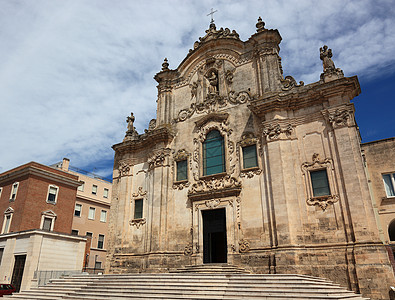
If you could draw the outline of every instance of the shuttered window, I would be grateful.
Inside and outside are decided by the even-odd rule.
[[[187,180],[187,160],[183,160],[181,161],[177,161],[176,164],[177,173],[176,180],[177,181]]]
[[[224,144],[224,140],[220,133],[216,129],[208,133],[205,140],[203,144],[203,175],[210,175],[225,172],[225,165]]]
[[[143,216],[143,199],[137,199],[136,201],[135,199],[134,215],[134,219],[141,219]]]
[[[313,196],[316,197],[330,195],[330,191],[327,173],[326,169],[322,169],[324,170],[311,171],[310,173],[313,191]]]
[[[257,167],[257,159],[256,144],[248,146],[242,148],[243,156],[243,168],[245,169],[255,167]]]

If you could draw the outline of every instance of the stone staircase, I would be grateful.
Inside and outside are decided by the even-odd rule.
[[[80,300],[87,299],[164,299],[168,300],[183,299],[198,299],[202,300],[227,299],[231,300],[248,299],[330,299],[366,299],[327,280],[315,277],[300,275],[270,274],[243,274],[236,271],[232,274],[223,274],[217,271],[221,267],[213,267],[213,273],[199,273],[203,267],[188,267],[197,273],[188,273],[181,269],[182,273],[138,274],[106,275],[97,276],[83,275],[54,279],[47,285],[18,293],[11,296],[5,296],[4,299],[23,299],[27,300],[40,299],[54,300],[59,299],[76,299]]]
[[[172,273],[210,273],[231,274],[236,274],[251,273],[244,268],[237,266],[223,263],[214,263],[212,264],[192,265],[181,268],[171,271],[169,272]]]

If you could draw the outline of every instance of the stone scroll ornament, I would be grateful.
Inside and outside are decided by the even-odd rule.
[[[247,240],[243,239],[240,241],[239,242],[239,252],[241,253],[245,253],[249,251],[250,251],[250,244]]]

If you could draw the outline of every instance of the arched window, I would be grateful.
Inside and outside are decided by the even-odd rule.
[[[203,175],[210,175],[225,172],[224,140],[219,131],[213,130],[207,134],[206,139],[203,143]]]
[[[390,241],[395,241],[395,220],[392,220],[390,224],[389,223],[388,232]]]

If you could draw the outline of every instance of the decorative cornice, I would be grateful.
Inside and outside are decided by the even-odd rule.
[[[116,153],[122,154],[131,152],[140,151],[147,151],[147,149],[152,149],[154,145],[162,143],[166,145],[172,140],[174,136],[170,128],[164,126],[150,130],[146,133],[138,136],[137,140],[130,140],[117,144],[113,145],[112,147]]]
[[[315,104],[320,104],[326,101],[331,97],[338,95],[344,98],[348,98],[344,102],[348,101],[360,94],[360,86],[357,77],[353,76],[354,77],[345,77],[326,83],[318,82],[301,87],[296,90],[292,89],[289,91],[266,94],[258,98],[251,100],[248,106],[252,112],[263,118],[266,113],[277,110],[295,110],[311,106]]]
[[[52,172],[48,170],[39,168],[39,167],[32,165],[19,169],[14,171],[8,172],[4,175],[0,177],[0,183],[2,182],[15,180],[23,176],[32,176],[32,175],[36,176],[56,182],[61,183],[68,185],[72,187],[77,187],[81,185],[81,183],[76,175],[72,175],[67,173],[64,175],[59,174],[56,172]],[[58,172],[63,172],[62,170]],[[72,176],[74,178],[69,178]]]

